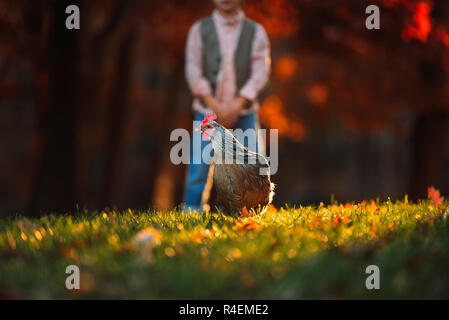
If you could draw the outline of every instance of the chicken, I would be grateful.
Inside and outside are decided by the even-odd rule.
[[[214,150],[213,162],[214,168],[213,180],[217,193],[217,202],[219,209],[228,213],[236,213],[245,208],[248,210],[252,209],[257,212],[264,212],[267,207],[272,201],[274,194],[274,185],[270,179],[270,169],[269,164],[266,158],[260,154],[249,150],[240,143],[229,130],[225,128],[216,122],[216,115],[210,114],[205,116],[199,129],[205,139],[210,139]]]

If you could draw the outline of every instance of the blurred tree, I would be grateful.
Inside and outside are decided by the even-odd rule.
[[[5,172],[0,178],[0,196],[19,195],[8,209],[23,210],[15,204],[25,201],[31,214],[52,210],[60,212],[73,209],[74,203],[99,208],[106,206],[144,206],[149,202],[167,209],[180,201],[184,183],[183,168],[169,163],[169,132],[176,127],[191,128],[191,98],[184,79],[184,49],[187,32],[197,19],[210,13],[212,6],[210,1],[171,0],[167,1],[117,0],[74,1],[58,0],[27,1],[3,0],[0,4],[0,73],[2,141],[8,141],[4,154],[10,153],[9,157],[0,157],[0,165]],[[289,139],[289,146],[311,139],[306,153],[315,156],[316,147],[337,122],[354,135],[380,134],[388,130],[409,141],[413,145],[410,190],[414,198],[425,196],[425,188],[432,183],[439,186],[443,193],[449,192],[447,182],[449,99],[449,2],[441,0],[351,0],[332,2],[321,0],[245,0],[246,15],[264,25],[269,35],[273,50],[273,74],[268,97],[262,96],[261,119],[266,126],[279,129],[280,137]],[[65,30],[65,8],[70,3],[81,7],[81,31]],[[381,30],[365,29],[365,7],[373,3],[381,8]],[[371,153],[357,157],[360,168],[379,165],[370,160]],[[29,132],[22,136],[13,128],[15,124],[27,124]],[[285,139],[281,143],[281,154],[292,158],[291,150],[285,151]],[[361,138],[356,144],[359,151],[367,140]],[[296,163],[285,159],[283,166],[295,167]],[[351,171],[347,179],[353,179],[355,173]],[[26,120],[35,119],[30,126]]]
[[[449,132],[449,84],[447,80],[449,73],[449,35],[449,1],[407,0],[351,1],[337,2],[300,0],[290,2],[298,16],[297,27],[288,37],[290,46],[288,54],[278,60],[274,75],[276,84],[274,90],[281,97],[286,108],[283,112],[301,118],[307,123],[320,123],[325,131],[333,119],[340,119],[344,126],[355,133],[371,132],[380,133],[391,127],[397,134],[409,136],[413,150],[410,192],[414,199],[425,196],[426,187],[433,184],[442,186],[445,193],[449,191],[445,178]],[[365,25],[365,7],[376,3],[381,9],[381,30],[366,30]],[[270,114],[269,109],[281,108],[267,100],[262,109],[262,114]],[[259,16],[262,23],[270,25],[269,17]],[[273,1],[273,6],[282,6],[284,0]],[[294,128],[291,121],[285,123],[288,128]],[[298,69],[298,72],[289,73],[288,69]],[[279,127],[279,121],[274,121],[274,127]],[[282,119],[282,113],[276,117]]]
[[[79,62],[79,33],[65,29],[66,8],[72,1],[51,1],[52,11],[51,24],[49,28],[48,47],[48,60],[49,76],[50,104],[47,109],[39,114],[39,125],[42,131],[43,141],[41,162],[38,166],[38,174],[34,185],[30,208],[30,214],[37,215],[42,211],[54,210],[58,212],[63,212],[73,209],[76,201],[74,189],[75,185],[75,170],[76,134],[79,80],[78,74]],[[81,6],[82,1],[76,3]]]

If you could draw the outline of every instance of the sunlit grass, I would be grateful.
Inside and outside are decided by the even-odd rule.
[[[187,214],[177,211],[168,212],[127,210],[122,213],[110,209],[100,212],[86,212],[62,216],[49,215],[37,220],[30,220],[20,217],[0,221],[0,297],[15,298],[278,298],[381,298],[404,297],[449,297],[449,236],[448,203],[437,205],[427,200],[414,205],[406,200],[393,203],[389,201],[381,204],[373,200],[356,204],[339,204],[277,209],[271,207],[265,214],[231,217],[216,213],[200,214]],[[81,272],[81,290],[70,290],[65,289],[65,267],[72,264],[79,265]],[[379,265],[381,275],[381,290],[370,290],[365,289],[365,267],[371,264]]]

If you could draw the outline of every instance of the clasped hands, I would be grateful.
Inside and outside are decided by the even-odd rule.
[[[205,105],[215,113],[216,113],[219,120],[222,125],[227,128],[232,128],[235,124],[239,118],[242,110],[248,106],[250,101],[247,98],[240,96],[234,99],[232,103],[228,105],[222,103],[215,98],[211,95],[207,95],[202,98]]]

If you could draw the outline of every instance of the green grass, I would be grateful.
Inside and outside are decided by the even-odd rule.
[[[86,212],[61,216],[49,215],[35,221],[19,217],[0,220],[0,298],[53,298],[183,298],[228,299],[369,298],[449,298],[449,235],[448,202],[437,208],[429,200],[415,204],[405,201],[401,202],[369,203],[292,208],[270,209],[266,214],[233,218],[214,213],[189,215],[181,212],[127,211]],[[69,290],[65,289],[66,265],[77,264],[81,271],[81,290]],[[372,264],[380,267],[380,290],[367,290],[365,268]]]

